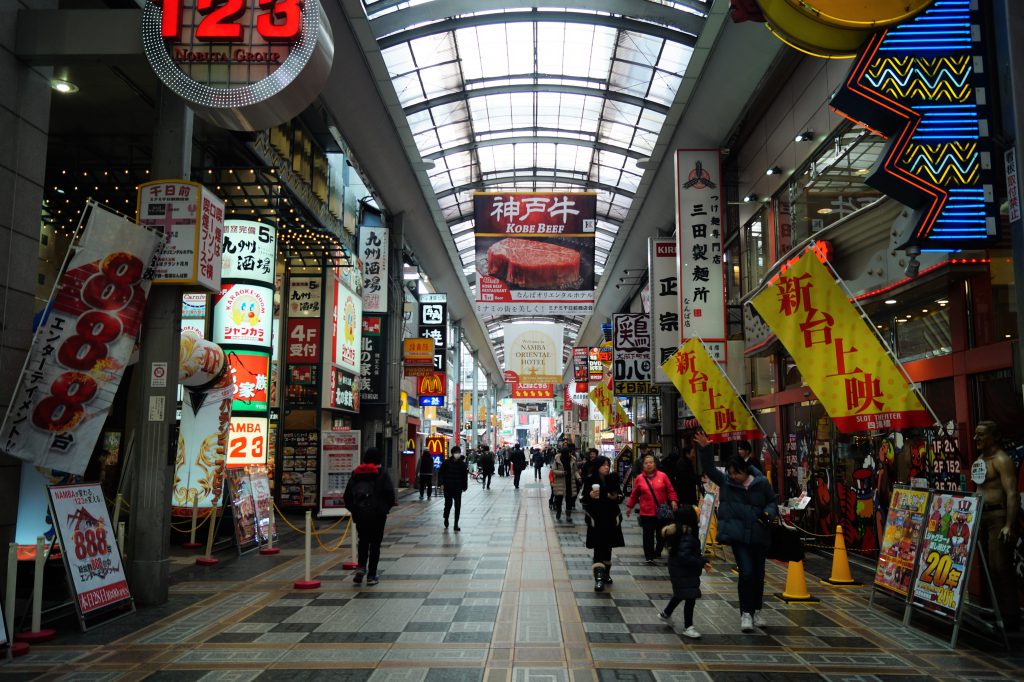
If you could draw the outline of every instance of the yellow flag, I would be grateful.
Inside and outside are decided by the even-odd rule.
[[[605,381],[599,381],[596,386],[589,394],[590,399],[597,406],[609,428],[628,426],[630,423],[628,415],[622,407],[618,400],[613,396],[612,392],[607,386]]]
[[[761,431],[753,416],[737,395],[718,363],[711,358],[699,339],[691,338],[678,348],[675,354],[667,359],[661,366],[681,395],[684,401],[693,413],[701,427],[712,441],[742,440],[760,437]]]
[[[848,433],[877,429],[896,429],[931,426],[934,421],[867,323],[813,250],[808,250],[790,267],[783,272],[750,302],[790,353],[806,381],[841,432]]]

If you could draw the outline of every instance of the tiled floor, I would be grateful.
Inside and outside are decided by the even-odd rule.
[[[593,593],[581,513],[574,524],[557,523],[547,508],[547,486],[524,478],[520,491],[513,490],[510,479],[496,479],[488,492],[474,483],[464,498],[461,533],[442,529],[440,499],[422,502],[408,494],[388,521],[378,586],[356,587],[340,564],[349,558],[348,548],[332,554],[317,550],[312,561],[323,588],[307,592],[291,589],[303,569],[297,536],[285,534],[283,554],[275,558],[249,555],[212,569],[195,568],[186,554],[177,556],[170,602],[83,634],[67,629],[51,644],[34,646],[30,655],[0,665],[0,680],[254,680],[368,682],[683,682],[691,680],[891,680],[999,680],[1024,678],[1024,654],[1018,638],[1011,654],[970,635],[954,652],[932,635],[948,636],[948,631],[903,626],[894,613],[868,603],[869,590],[829,590],[809,576],[809,587],[822,601],[818,606],[766,602],[767,628],[754,634],[739,633],[734,576],[725,559],[704,579],[695,621],[704,638],[696,642],[679,637],[681,609],[672,625],[656,617],[670,592],[665,565],[647,566],[642,559],[639,530],[633,520],[626,521],[628,547],[615,552],[614,585],[603,593]],[[783,566],[770,563],[768,592],[781,591],[785,578]],[[828,570],[826,562],[809,562],[809,572]]]

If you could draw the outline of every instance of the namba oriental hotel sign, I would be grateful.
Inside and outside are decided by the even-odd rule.
[[[334,50],[330,25],[318,0],[149,0],[145,6],[142,22],[143,44],[148,61],[164,85],[186,101],[196,113],[216,124],[229,129],[249,131],[264,129],[282,124],[299,114],[319,95],[330,73]]]

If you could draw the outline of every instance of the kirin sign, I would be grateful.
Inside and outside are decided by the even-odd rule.
[[[225,128],[250,131],[276,126],[296,116],[314,100],[325,84],[330,72],[334,52],[333,37],[329,22],[318,0],[158,0],[149,0],[145,6],[142,23],[143,45],[149,63],[164,85],[183,99],[201,116]]]

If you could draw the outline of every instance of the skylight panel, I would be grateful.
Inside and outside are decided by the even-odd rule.
[[[424,68],[456,59],[457,54],[453,35],[450,31],[444,33],[432,34],[410,41],[409,45],[417,67]]]
[[[654,72],[652,68],[628,62],[616,60],[613,64],[609,80],[609,88],[613,91],[621,92],[639,97],[646,97]]]

